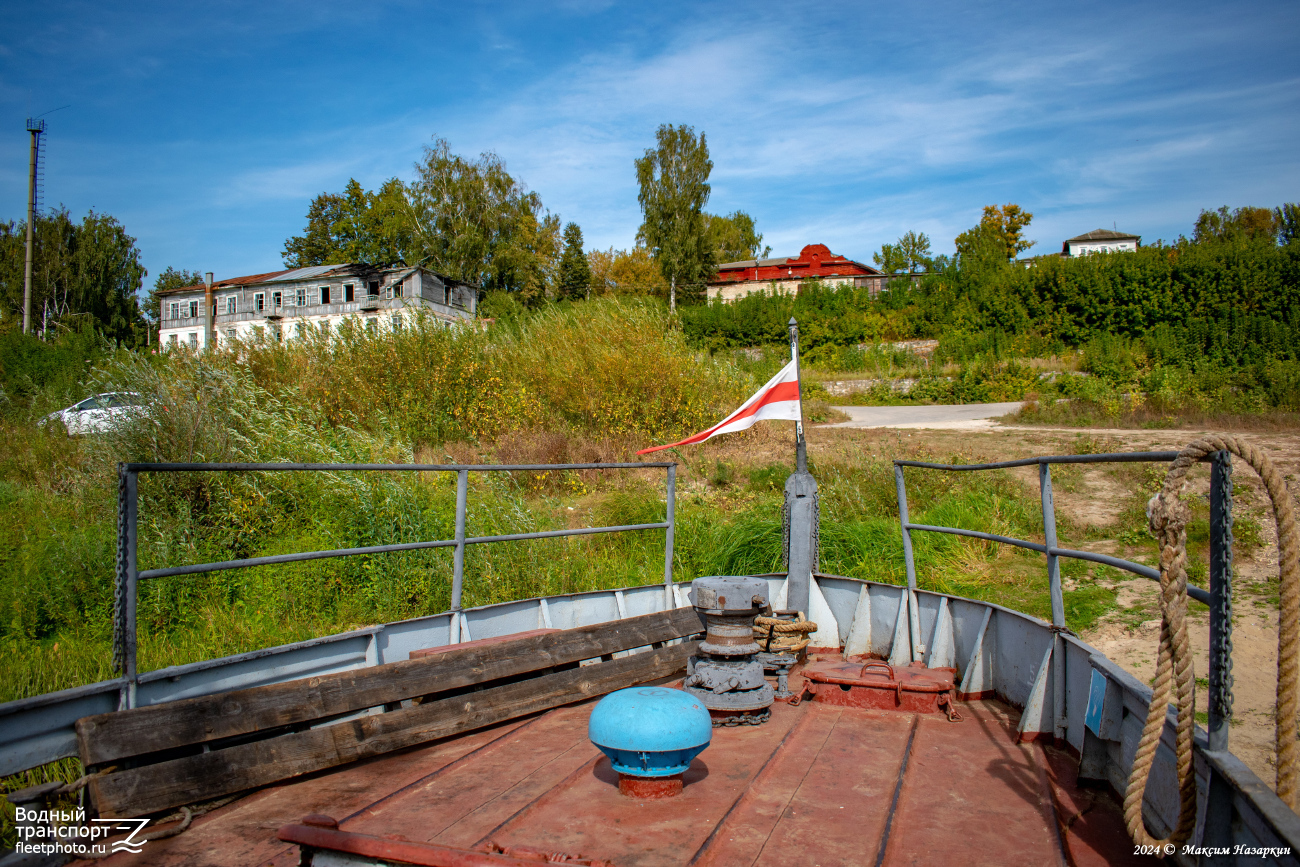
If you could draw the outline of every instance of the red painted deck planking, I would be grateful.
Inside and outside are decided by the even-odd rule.
[[[585,736],[593,701],[269,788],[199,818],[190,830],[175,838],[149,843],[140,856],[116,856],[99,864],[201,865],[297,864],[297,848],[276,839],[276,830],[313,812],[331,815],[343,831],[470,849],[488,841],[606,859],[621,867],[672,865],[782,867],[797,865],[876,864],[883,845],[883,864],[1093,865],[1134,863],[1117,801],[1109,792],[1074,787],[1077,765],[1066,752],[1036,744],[1015,744],[1016,711],[992,699],[959,705],[965,721],[952,724],[941,716],[841,707],[806,701],[797,707],[777,703],[768,724],[716,729],[712,745],[690,766],[680,797],[642,802],[618,794],[617,776]]]

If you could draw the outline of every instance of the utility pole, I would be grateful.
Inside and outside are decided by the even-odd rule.
[[[24,295],[22,331],[25,335],[30,332],[31,295],[33,265],[34,225],[36,206],[37,170],[39,154],[39,136],[45,131],[45,120],[28,118],[27,127],[31,137],[29,171],[29,191],[27,215],[26,250],[24,280]]]
[[[213,272],[206,272],[204,282],[205,287],[204,300],[204,340],[203,351],[210,352],[215,348],[215,315],[213,293]]]

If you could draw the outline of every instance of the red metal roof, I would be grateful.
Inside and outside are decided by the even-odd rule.
[[[882,274],[877,269],[832,253],[824,244],[806,245],[797,257],[739,261],[720,265],[715,279],[709,282],[716,284],[749,281],[768,281],[840,276],[870,276]]]

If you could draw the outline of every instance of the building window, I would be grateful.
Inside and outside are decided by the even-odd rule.
[[[395,331],[400,331],[402,327],[402,317],[399,315],[393,315],[391,318],[392,329]]]
[[[379,295],[380,282],[376,281],[368,281],[368,296],[372,298],[377,298]]]
[[[181,316],[181,306],[179,302],[171,302],[169,305],[169,312],[168,319],[179,319]]]
[[[354,284],[344,284],[343,288],[344,296],[343,301],[346,303],[352,303],[354,300]]]
[[[299,322],[295,324],[295,337],[300,340],[305,337],[305,323]]]
[[[320,304],[325,305],[331,303],[330,296],[330,286],[322,286],[320,289]]]
[[[199,312],[199,302],[197,300],[189,302],[189,317],[193,318],[198,316]]]
[[[329,335],[331,328],[331,324],[329,320],[322,320],[319,325],[320,331],[322,335]]]
[[[265,338],[265,332],[263,326],[254,326],[252,330],[254,342],[259,345],[263,343]]]
[[[283,301],[282,294],[279,290],[272,293],[272,307],[279,310],[283,305]]]
[[[280,326],[277,325],[272,327],[271,331],[273,340],[277,343],[281,342],[283,338],[283,333]]]
[[[399,280],[392,285],[391,290],[391,297],[398,298],[402,297],[403,291],[403,282]]]
[[[307,291],[304,287],[296,291],[296,306],[307,306]]]
[[[176,347],[178,344],[178,334],[170,334],[169,337],[168,342],[171,347]]]
[[[377,333],[378,329],[378,317],[367,317],[366,322],[367,330],[371,333]]]
[[[198,332],[190,332],[188,335],[189,346],[196,348],[198,347]]]
[[[232,315],[237,313],[237,297],[232,295],[226,298],[226,313]]]
[[[254,293],[254,306],[255,312],[262,313],[265,309],[265,293]]]
[[[233,328],[229,328],[226,333],[228,342],[234,343],[237,339],[237,330]]]

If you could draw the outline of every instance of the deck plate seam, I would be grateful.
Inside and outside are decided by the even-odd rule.
[[[346,822],[356,818],[382,804],[436,777],[485,751],[501,745],[513,735],[529,727],[543,718],[546,713],[542,713],[520,725],[516,725],[487,742],[414,781],[394,791],[387,794],[370,804],[352,813],[338,822],[340,827]],[[427,743],[416,749],[427,748]]]
[[[913,715],[908,738],[899,769],[894,792],[882,834],[875,863],[875,867],[883,865],[892,828],[892,823],[894,819],[910,758],[915,736],[919,727],[919,715]]]
[[[754,784],[760,779],[793,734],[803,726],[810,717],[805,708],[799,719],[790,728],[778,743],[753,778],[750,784],[743,789],[724,814],[685,867],[693,867],[707,851],[720,831],[732,814],[754,788]]]
[[[772,836],[780,825],[782,819],[803,786],[843,715],[843,710],[839,709],[834,720],[827,730],[822,742],[809,763],[797,786],[795,786],[782,809],[778,812],[776,820],[772,825],[757,854],[751,863],[756,864],[762,859],[762,855]]]

